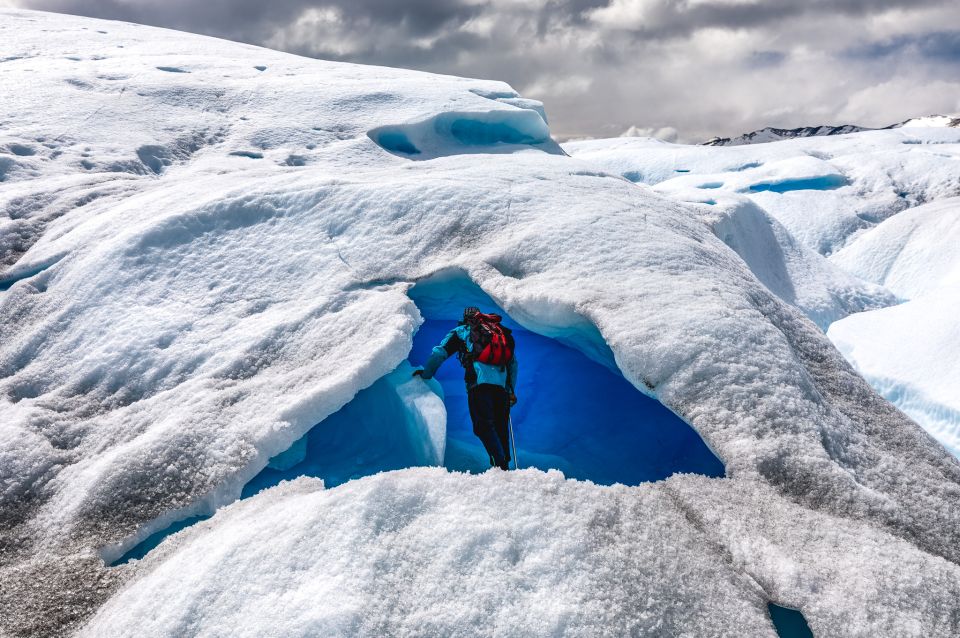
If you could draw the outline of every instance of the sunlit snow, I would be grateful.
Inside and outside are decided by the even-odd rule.
[[[0,9],[0,84],[0,141],[0,633],[16,636],[607,635],[776,636],[767,604],[800,610],[815,635],[950,636],[960,634],[960,619],[946,613],[960,596],[960,463],[866,383],[823,334],[829,326],[902,308],[887,283],[841,263],[842,254],[912,206],[955,195],[957,131],[920,128],[718,150],[639,140],[554,144],[542,105],[497,82],[313,60],[240,44],[132,24]],[[431,301],[462,309],[465,292],[480,293],[525,331],[517,353],[527,377],[514,416],[522,471],[483,470],[452,391],[409,376],[427,346],[452,320]],[[429,287],[452,272],[464,285],[452,295]]]

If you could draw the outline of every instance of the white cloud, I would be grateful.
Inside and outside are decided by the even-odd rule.
[[[658,129],[648,128],[640,128],[636,126],[631,126],[619,135],[621,137],[650,137],[669,142],[674,142],[678,140],[678,131],[672,127],[663,127]]]

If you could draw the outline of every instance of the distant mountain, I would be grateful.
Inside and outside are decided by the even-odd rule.
[[[709,146],[733,146],[763,143],[802,137],[829,136],[868,131],[907,127],[945,127],[960,128],[960,116],[934,115],[923,117],[914,118],[879,129],[851,125],[829,126],[818,126],[787,129],[768,127],[732,138],[715,137],[702,144]]]
[[[887,128],[914,127],[941,127],[960,128],[960,116],[956,115],[946,116],[948,115],[932,115],[928,116],[910,119],[898,124],[892,126]]]

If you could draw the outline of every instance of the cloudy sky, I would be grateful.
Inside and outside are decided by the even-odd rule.
[[[960,3],[956,0],[0,0],[16,6],[144,23],[217,36],[321,58],[380,64],[507,81],[523,95],[544,100],[556,137],[615,136],[627,130],[699,142],[714,135],[733,135],[769,125],[785,127],[850,123],[879,127],[917,115],[960,112]]]

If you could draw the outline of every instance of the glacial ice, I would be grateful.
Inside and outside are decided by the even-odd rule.
[[[332,487],[353,479],[384,471],[420,466],[443,466],[446,444],[446,411],[442,396],[433,384],[412,378],[413,367],[403,364],[368,388],[362,390],[345,406],[313,427],[287,450],[272,458],[264,469],[244,486],[241,497],[249,496],[282,481],[304,476],[321,478],[326,486]]]
[[[903,299],[914,299],[942,288],[948,289],[960,286],[960,222],[960,196],[932,202],[903,212],[861,235],[847,247],[833,256],[830,261],[865,280],[882,285]]]
[[[348,404],[316,425],[288,448],[270,459],[267,466],[243,486],[240,498],[246,498],[282,482],[304,476],[321,478],[328,487],[380,472],[418,466],[443,465],[446,442],[446,411],[439,386],[434,382],[412,380],[410,364],[401,364],[398,368],[358,393]],[[142,558],[169,536],[208,518],[210,514],[200,514],[175,521],[132,546],[132,540],[103,548],[100,553],[108,564],[115,565]]]
[[[611,358],[606,362],[613,370],[572,348],[526,330],[506,315],[504,323],[514,330],[524,364],[516,391],[524,399],[514,410],[517,453],[524,467],[561,470],[566,477],[583,479],[602,484],[622,483],[630,485],[664,479],[677,472],[723,477],[723,465],[689,426],[654,399],[645,396],[621,377]],[[411,378],[413,369],[408,361],[358,394],[345,406],[320,422],[287,449],[269,460],[266,467],[243,486],[241,499],[283,482],[303,476],[321,478],[327,488],[384,471],[420,466],[443,466],[452,471],[482,472],[490,468],[486,453],[472,431],[461,367],[454,358],[430,381]],[[453,327],[467,305],[502,312],[486,294],[462,273],[453,272],[431,277],[414,285],[408,293],[426,317],[412,340],[411,361],[424,361],[435,344]],[[113,565],[144,556],[166,537],[209,517],[194,516],[161,529],[113,560],[122,546],[106,548],[102,555]],[[595,337],[586,325],[587,334],[573,343],[590,343]],[[601,404],[588,399],[601,394],[606,398]]]
[[[960,306],[960,198],[949,198],[920,206],[903,212],[863,234],[830,260],[866,280],[885,286],[904,300],[900,305],[851,316],[830,326],[828,335],[842,353],[878,392],[920,424],[955,455],[960,456],[960,331],[957,319]]]
[[[534,470],[476,475],[449,473],[441,468],[420,468],[368,477],[327,490],[319,480],[300,478],[234,504],[166,542],[138,565],[127,586],[107,602],[78,635],[84,637],[212,635],[375,636],[682,635],[730,636],[777,637],[767,606],[770,601],[801,612],[815,635],[950,635],[957,623],[948,613],[959,587],[954,565],[863,523],[816,513],[778,497],[762,483],[681,475],[636,487],[604,487]],[[917,581],[933,585],[918,592]]]
[[[804,313],[826,332],[849,361],[879,393],[919,423],[954,454],[960,454],[960,416],[957,336],[953,327],[960,279],[958,206],[955,161],[960,158],[960,133],[952,128],[899,129],[735,147],[690,147],[643,139],[584,141],[563,145],[572,156],[590,159],[632,180],[652,184],[656,190],[681,202],[714,204],[705,215],[720,238],[737,252],[767,288]],[[673,165],[693,166],[681,178],[668,173]]]
[[[456,112],[445,112],[415,123],[377,127],[369,132],[370,138],[386,150],[413,159],[429,159],[452,153],[481,152],[514,152],[519,147],[529,147],[560,154],[560,148],[550,137],[549,130],[544,119],[537,110],[524,107],[508,111]]]
[[[813,638],[813,635],[801,612],[791,609],[779,606],[771,602],[768,605],[772,621],[777,631],[779,638]]]
[[[519,368],[517,396],[521,399],[511,412],[520,466],[562,470],[565,476],[606,484],[619,482],[630,485],[666,478],[678,471],[723,477],[725,468],[704,443],[696,431],[654,399],[646,396],[621,377],[611,357],[598,363],[576,349],[525,329],[506,315],[503,324],[514,330]],[[455,326],[465,306],[475,306],[489,312],[502,312],[484,292],[463,276],[449,274],[416,284],[409,292],[425,319],[414,337],[410,360],[414,363],[425,361],[432,348]],[[449,470],[482,471],[489,468],[489,460],[479,440],[473,435],[463,380],[463,370],[454,356],[449,359],[435,377],[443,387],[447,416],[448,449],[444,464]],[[566,337],[572,344],[603,344],[588,327],[584,335],[573,336],[573,325]],[[592,398],[603,395],[605,400],[599,403]],[[588,346],[587,350],[597,356],[596,349]]]
[[[720,190],[745,194],[786,227],[799,242],[826,256],[839,250],[860,233],[909,207],[956,195],[956,172],[952,160],[960,156],[960,130],[953,128],[900,128],[826,137],[801,138],[746,146],[723,147],[678,145],[647,138],[623,138],[569,142],[562,146],[570,155],[598,164],[609,171],[651,186],[664,193],[691,189],[706,181],[724,183]],[[678,175],[678,167],[687,171]]]
[[[751,147],[750,153],[630,141],[648,161],[560,154],[539,111],[502,83],[312,60],[234,43],[146,27],[14,10],[0,10],[0,83],[24,89],[0,94],[5,123],[0,140],[0,281],[0,394],[1,632],[12,635],[408,635],[602,635],[645,634],[774,636],[767,603],[801,610],[815,634],[950,636],[960,633],[960,620],[944,613],[960,596],[960,465],[943,448],[865,384],[814,324],[888,301],[887,290],[851,278],[815,251],[832,253],[909,205],[953,193],[955,132],[924,129]],[[421,467],[385,472],[322,489],[322,480],[297,478],[239,500],[244,486],[269,467],[300,463],[296,441],[368,392],[393,406],[400,439],[436,432],[434,418],[406,421],[405,394],[376,385],[409,358],[418,328],[429,331],[430,307],[409,287],[451,270],[463,273],[521,327],[574,349],[678,416],[724,462],[725,478],[681,474],[634,486],[600,485],[534,469],[475,475]],[[750,184],[842,174],[850,183],[837,189],[750,193]],[[130,563],[109,567],[104,563],[178,520],[208,515]],[[370,137],[380,127],[399,127],[421,154],[387,151]],[[472,121],[506,123],[515,133],[453,125],[467,113]],[[421,448],[389,450],[424,458],[437,452],[437,438],[420,438]],[[618,178],[635,169],[655,188]],[[11,144],[35,148],[33,156],[14,153]]]

